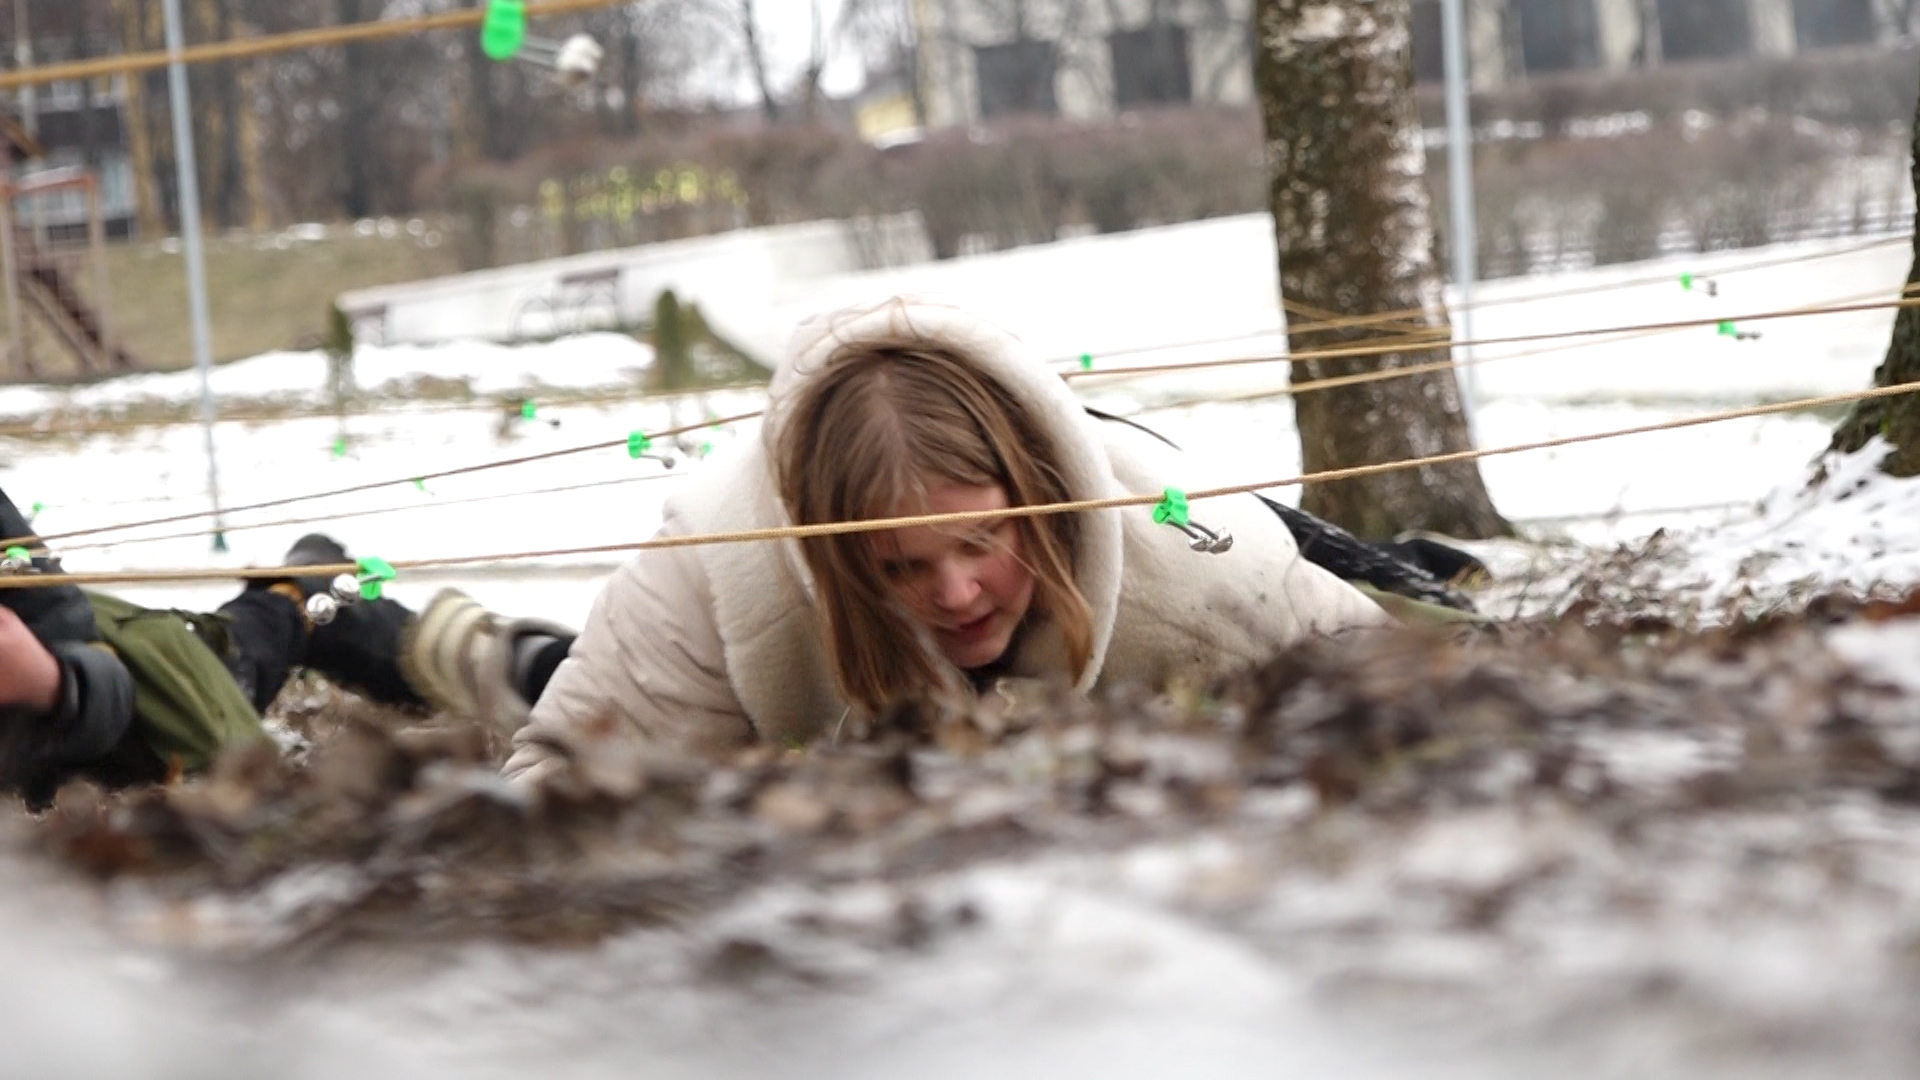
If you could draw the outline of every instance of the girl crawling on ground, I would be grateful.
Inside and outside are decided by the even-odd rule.
[[[1265,660],[1304,636],[1383,624],[1389,617],[1361,592],[1301,556],[1285,523],[1251,494],[1196,503],[1195,524],[1233,538],[1226,551],[1195,551],[1186,532],[1154,521],[1151,507],[1002,518],[819,538],[645,550],[608,581],[577,640],[505,626],[458,593],[442,593],[421,615],[404,658],[413,683],[434,703],[518,729],[506,774],[531,783],[607,737],[608,727],[671,753],[713,754],[759,741],[785,746],[853,730],[894,702],[977,693],[1001,679],[1060,679],[1084,691],[1115,682],[1197,685]],[[1091,416],[1016,337],[954,306],[898,297],[874,307],[838,312],[802,326],[774,380],[762,436],[718,457],[665,507],[661,537],[1028,506],[1158,492],[1187,482],[1180,454],[1145,430]]]

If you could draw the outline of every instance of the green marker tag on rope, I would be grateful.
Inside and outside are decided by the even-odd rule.
[[[46,506],[43,502],[35,501],[31,507],[31,513],[36,516],[42,513],[46,510]]]
[[[333,444],[331,452],[333,457],[337,459],[344,458],[348,451],[348,443],[345,436],[338,436]]]
[[[526,399],[522,401],[521,410],[521,419],[528,421],[534,421],[537,417],[537,403],[532,399]]]
[[[481,34],[482,51],[490,58],[497,61],[509,61],[520,52],[526,39],[527,27],[526,5],[524,0],[489,0]]]
[[[1693,289],[1695,280],[1694,275],[1690,272],[1683,272],[1680,276],[1680,283],[1683,290],[1691,291]]]
[[[426,487],[423,478],[415,478],[412,482],[419,491],[425,494],[431,494]]]
[[[652,443],[650,438],[643,432],[635,431],[629,435],[627,445],[628,452],[631,458],[641,458],[651,447]]]
[[[1740,334],[1734,322],[1729,320],[1727,321],[1722,321],[1718,324],[1717,331],[1718,335],[1722,336],[1738,338]]]
[[[703,458],[711,454],[713,450],[713,443],[710,441],[703,441],[699,447],[699,455]]]
[[[31,553],[24,547],[15,546],[6,548],[4,553],[6,558],[16,560],[31,561]]]
[[[1091,371],[1094,365],[1094,356],[1089,352],[1081,354],[1079,358],[1079,362],[1081,370]]]
[[[1164,490],[1162,501],[1153,510],[1154,522],[1161,524],[1171,524],[1184,527],[1189,524],[1189,505],[1185,493],[1179,489],[1169,487]]]
[[[385,584],[398,578],[396,570],[386,561],[373,557],[363,557],[357,560],[360,585],[360,595],[363,600],[377,600],[382,598]]]

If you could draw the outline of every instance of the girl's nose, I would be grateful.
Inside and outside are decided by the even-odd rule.
[[[963,611],[971,607],[981,592],[978,578],[964,562],[952,560],[940,564],[936,581],[934,601],[941,609],[951,611]]]

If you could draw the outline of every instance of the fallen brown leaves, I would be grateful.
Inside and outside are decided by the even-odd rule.
[[[276,884],[323,869],[338,882],[274,918],[255,946],[353,936],[504,936],[548,940],[590,939],[622,926],[691,919],[757,884],[893,880],[1038,852],[1095,850],[1211,829],[1282,835],[1339,814],[1402,818],[1429,810],[1551,803],[1628,827],[1637,819],[1840,795],[1920,802],[1920,710],[1909,698],[1865,679],[1823,647],[1820,626],[1835,614],[1699,634],[1670,629],[1587,627],[1569,619],[1462,638],[1411,631],[1306,644],[1210,697],[1110,693],[1090,702],[1051,686],[1008,686],[963,710],[901,709],[846,744],[789,751],[760,747],[712,764],[636,752],[618,724],[566,752],[572,762],[533,794],[506,786],[494,773],[500,750],[476,731],[362,716],[307,727],[313,750],[299,761],[262,746],[232,752],[205,778],[112,797],[81,786],[64,791],[37,834],[54,856],[99,878],[137,881],[151,895],[184,907],[211,895],[267,906]],[[1306,819],[1258,811],[1282,794],[1305,806]],[[1910,610],[1871,606],[1845,615],[1890,620]],[[1653,738],[1680,767],[1635,748]]]

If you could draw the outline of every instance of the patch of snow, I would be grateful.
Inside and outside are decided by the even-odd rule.
[[[1859,592],[1920,585],[1920,546],[1914,542],[1920,523],[1920,479],[1897,479],[1880,472],[1877,465],[1889,447],[1877,442],[1856,454],[1826,458],[1827,476],[1816,485],[1789,484],[1769,498],[1756,516],[1673,537],[1683,556],[1665,579],[1670,589],[1700,596],[1709,604],[1750,596],[1764,603],[1797,590],[1843,588]]]

